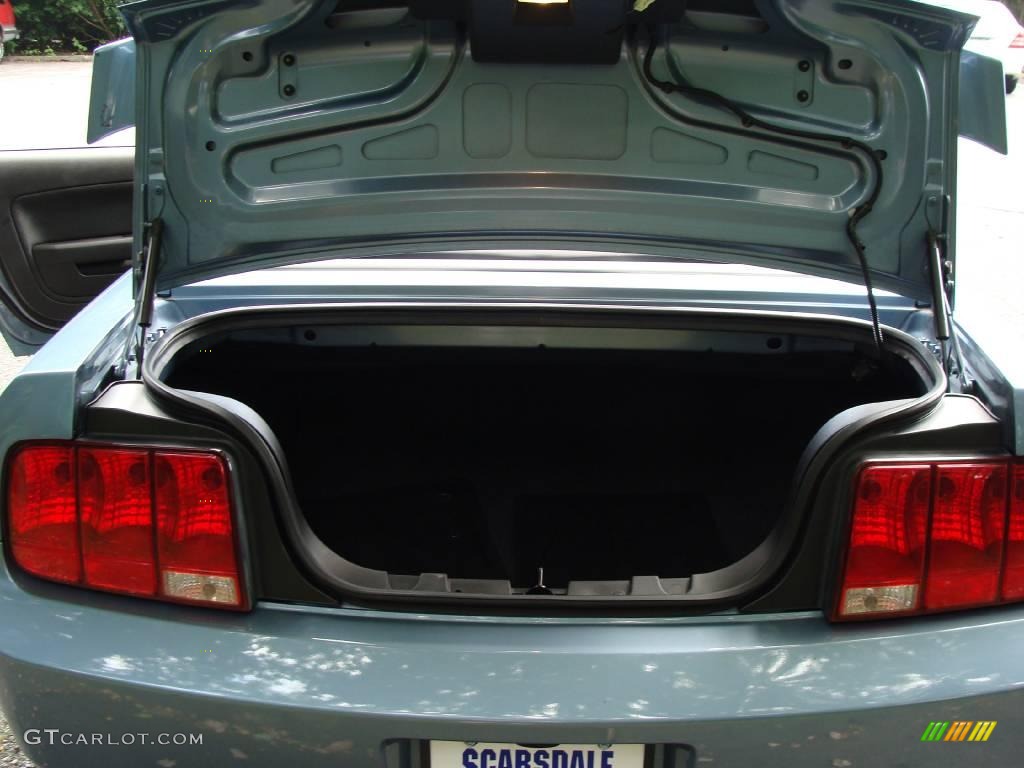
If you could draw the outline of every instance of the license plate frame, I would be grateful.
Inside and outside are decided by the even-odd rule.
[[[637,743],[619,744],[542,743],[538,742],[520,743],[429,740],[427,744],[428,768],[646,768],[646,745]],[[530,756],[524,760],[523,751]]]

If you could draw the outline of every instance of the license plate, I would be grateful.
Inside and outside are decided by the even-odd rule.
[[[548,746],[528,746],[506,743],[430,741],[430,768],[644,768],[644,744],[595,745],[591,744],[564,744]]]

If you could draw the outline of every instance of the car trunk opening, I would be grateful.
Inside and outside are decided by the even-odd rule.
[[[506,595],[527,593],[581,595],[690,594],[696,574],[724,573],[767,544],[771,533],[787,523],[787,501],[801,454],[830,418],[853,406],[922,396],[930,387],[924,367],[904,352],[874,359],[869,347],[844,339],[775,334],[638,329],[471,326],[295,326],[214,332],[183,345],[162,372],[163,383],[180,390],[226,396],[253,408],[281,442],[299,513],[319,540],[351,567],[350,580],[397,590]],[[724,578],[714,588],[734,587]]]

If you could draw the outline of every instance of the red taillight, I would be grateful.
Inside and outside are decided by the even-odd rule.
[[[1024,48],[1024,32],[1017,34],[1010,44],[1009,48]]]
[[[15,560],[26,571],[42,578],[65,582],[78,582],[82,576],[76,506],[75,452],[69,447],[49,446],[23,447],[15,452],[8,479],[8,510],[10,545]]]
[[[190,603],[246,608],[246,601],[235,552],[235,539],[227,470],[224,460],[216,453],[101,446],[26,445],[13,452],[8,475],[8,515],[11,555],[20,568],[38,577],[107,591]]]
[[[930,486],[930,468],[926,465],[867,466],[861,473],[856,490],[851,532],[839,610],[841,616],[880,612],[892,613],[916,610],[920,598],[924,561],[924,542],[927,526]]]
[[[1024,467],[1005,461],[947,461],[924,464],[871,463],[860,470],[855,491],[849,540],[841,587],[834,615],[836,619],[871,618],[990,605],[1024,598]]]
[[[150,475],[150,458],[147,451],[82,448],[78,450],[78,496],[84,583],[97,589],[149,596],[156,595],[155,560],[153,546],[153,523]]]
[[[1007,529],[1005,559],[1002,588],[1002,597],[1007,600],[1017,600],[1024,599],[1024,465],[1015,465],[1011,474],[1009,495],[1010,499],[1008,524]]]
[[[969,465],[937,467],[929,541],[929,555],[924,603],[926,610],[990,604],[997,600],[1001,565],[1006,514],[1006,464],[974,464]]]
[[[220,457],[188,454],[157,453],[156,458],[156,502],[158,526],[157,546],[163,594],[176,599],[198,600],[235,605],[239,603],[240,589],[235,554],[226,470]]]

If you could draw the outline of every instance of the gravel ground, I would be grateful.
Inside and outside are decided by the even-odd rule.
[[[10,349],[4,341],[0,338],[0,392],[3,392],[9,382],[21,369],[25,364],[29,361],[30,357],[14,356]]]
[[[6,720],[0,717],[0,768],[35,768],[34,764],[21,751],[20,746],[16,743]]]
[[[1024,345],[1024,304],[1020,300],[1020,287],[1024,282],[1024,259],[1020,258],[1020,243],[1024,230],[1024,199],[1019,182],[1024,176],[1024,147],[1015,147],[1014,140],[1024,134],[1024,92],[1007,99],[1011,154],[1006,159],[969,142],[961,141],[958,231],[958,295],[957,318],[984,347],[986,337],[1012,334]],[[5,124],[0,150],[13,143],[25,146],[80,146],[85,126],[67,118],[72,106],[84,112],[88,94],[89,61],[13,61],[0,69],[0,93],[6,95],[18,89],[27,93],[49,92],[51,97],[44,101],[28,98],[27,102],[57,111],[42,134],[35,126]],[[18,747],[4,718],[0,714],[0,768],[35,768]],[[0,392],[30,358],[15,357],[0,338]],[[61,90],[61,96],[53,95],[54,88]],[[109,143],[122,143],[124,137]]]

